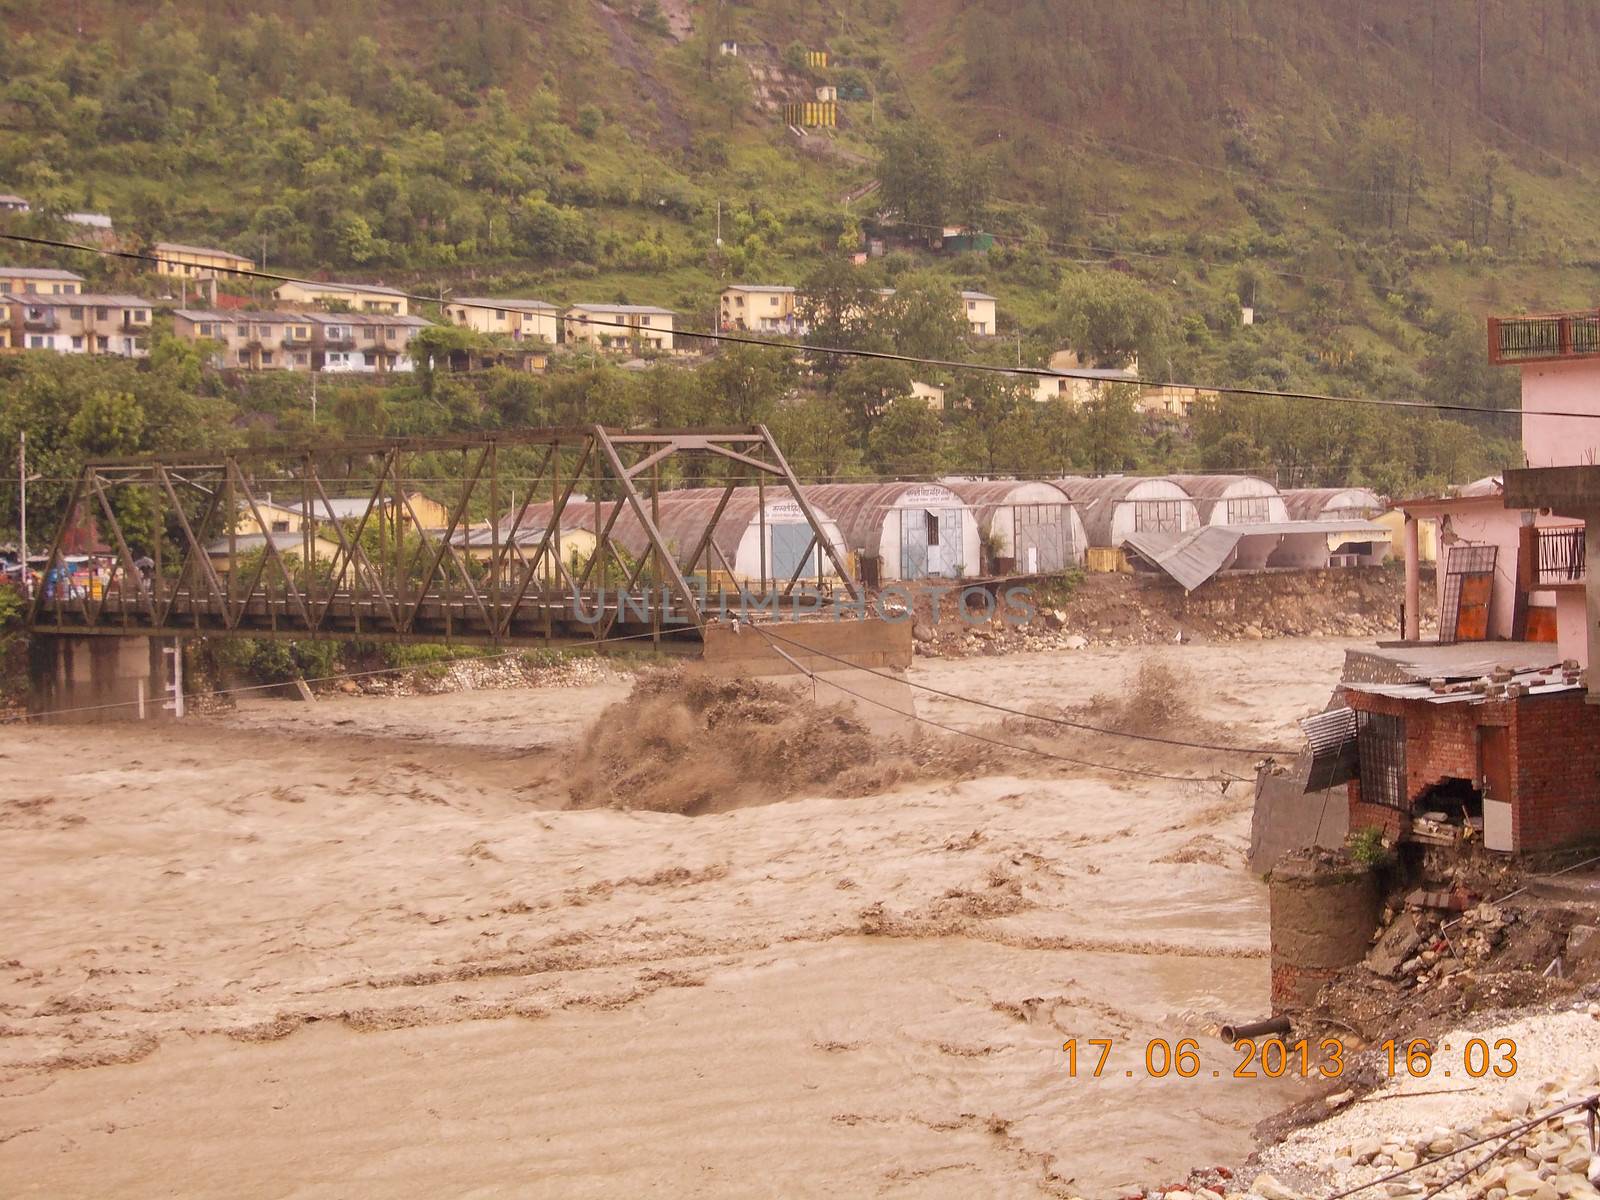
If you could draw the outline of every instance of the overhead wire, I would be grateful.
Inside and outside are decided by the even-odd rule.
[[[1185,748],[1245,755],[1293,756],[1293,751],[1271,747],[1253,747],[1203,742],[1116,729],[1061,717],[1031,713],[1008,706],[952,692],[874,668],[860,665],[842,657],[773,632],[762,624],[749,626],[768,637],[780,641],[804,653],[828,659],[841,664],[891,681],[908,683],[913,688],[947,699],[984,708],[1011,716],[1108,736]]]
[[[1079,379],[1154,388],[1179,388],[1222,396],[1360,405],[1369,407],[1465,413],[1482,416],[1523,413],[1520,408],[1497,409],[1457,403],[1349,396],[1307,391],[1267,389],[1239,385],[1203,384],[1154,379],[1133,373],[1109,380],[1101,373],[1085,369],[1016,366],[945,359],[850,347],[824,346],[730,333],[682,330],[680,336],[708,341],[806,354],[890,362],[1020,378]],[[134,260],[161,263],[173,260],[144,252],[120,250],[22,234],[0,233],[0,240]],[[215,271],[237,276],[319,287],[326,285],[299,277],[235,267],[216,267]],[[393,289],[401,298],[427,304],[449,304],[493,312],[495,306],[457,298],[448,299]],[[586,317],[575,323],[638,333],[636,328],[627,323]],[[1539,416],[1600,419],[1600,413],[1563,410],[1540,410]]]
[[[948,724],[899,708],[885,700],[855,690],[834,679],[818,679],[816,674],[785,654],[785,658],[792,663],[815,684],[822,683],[854,698],[947,733],[1018,753],[1028,754],[1079,767],[1171,782],[1194,783],[1215,783],[1225,790],[1229,784],[1243,781],[1241,777],[1227,775],[1205,776],[1180,775],[1072,757],[1037,747],[1016,744]],[[765,630],[759,625],[749,626],[764,634]],[[808,653],[814,652],[812,647],[802,647]]]
[[[1323,1200],[1342,1200],[1374,1187],[1394,1181],[1492,1141],[1503,1139],[1502,1144],[1493,1152],[1453,1178],[1430,1191],[1427,1196],[1432,1196],[1471,1174],[1505,1151],[1516,1138],[1552,1118],[1576,1109],[1587,1109],[1593,1114],[1600,1106],[1600,1092],[1540,1113],[1507,1129],[1503,1129],[1468,1142],[1445,1153],[1421,1159],[1411,1167],[1402,1168],[1353,1187],[1329,1195]]]

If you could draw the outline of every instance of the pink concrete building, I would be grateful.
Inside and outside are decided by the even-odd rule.
[[[1430,519],[1438,524],[1439,550],[1436,579],[1441,642],[1496,639],[1558,643],[1560,656],[1587,665],[1589,633],[1585,590],[1586,570],[1584,522],[1546,508],[1508,508],[1501,476],[1492,476],[1456,489],[1449,495],[1405,500],[1398,505],[1406,514],[1407,609],[1405,635],[1409,641],[1418,639],[1420,575],[1416,552],[1417,521]],[[1586,466],[1600,463],[1600,336],[1600,312],[1489,319],[1489,360],[1521,369],[1524,467]]]

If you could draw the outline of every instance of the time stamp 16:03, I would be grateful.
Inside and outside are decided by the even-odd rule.
[[[1261,1040],[1241,1039],[1233,1043],[1234,1058],[1218,1066],[1204,1060],[1199,1042],[1191,1037],[1173,1042],[1158,1038],[1144,1042],[1142,1056],[1137,1043],[1120,1043],[1115,1039],[1070,1039],[1063,1043],[1069,1077],[1099,1078],[1106,1076],[1169,1078],[1221,1077],[1246,1078],[1318,1077],[1330,1079],[1339,1077],[1345,1069],[1346,1050],[1342,1039],[1331,1037],[1315,1041],[1303,1039],[1290,1043],[1278,1037]],[[1509,1078],[1517,1073],[1516,1042],[1506,1037],[1493,1041],[1473,1037],[1453,1049],[1449,1042],[1438,1045],[1420,1038],[1406,1041],[1391,1038],[1381,1044],[1389,1075],[1405,1074],[1415,1077]]]

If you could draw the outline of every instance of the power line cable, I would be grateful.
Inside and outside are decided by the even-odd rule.
[[[1007,706],[948,691],[866,666],[859,665],[839,656],[772,632],[761,625],[753,625],[762,635],[781,641],[807,654],[813,654],[891,681],[904,682],[919,690],[948,699],[992,710],[1012,716],[1109,736],[1186,748],[1249,755],[1293,756],[1294,752],[1278,748],[1249,747],[1201,742],[1113,729],[1071,719],[1034,714]]]
[[[1421,1159],[1411,1167],[1403,1168],[1361,1184],[1330,1195],[1324,1200],[1341,1200],[1380,1185],[1394,1181],[1487,1143],[1501,1139],[1506,1139],[1496,1150],[1453,1179],[1428,1193],[1430,1197],[1478,1169],[1504,1151],[1512,1140],[1554,1117],[1576,1109],[1588,1109],[1592,1114],[1600,1105],[1600,1093],[1543,1112],[1512,1127],[1489,1134],[1433,1157]]]
[[[892,362],[1020,378],[1075,379],[1152,388],[1178,388],[1222,396],[1361,405],[1371,407],[1466,413],[1481,416],[1523,413],[1521,408],[1496,409],[1456,403],[1346,396],[1326,393],[1265,389],[1234,385],[1199,384],[1152,379],[1134,374],[1108,379],[1102,374],[1085,369],[1014,366],[969,362],[855,348],[825,346],[744,336],[730,333],[681,330],[675,335],[707,341],[807,354]],[[4,232],[0,239],[59,249],[159,263],[172,260],[141,252],[117,250],[58,240]],[[251,269],[222,267],[212,268],[221,273],[315,287],[327,286],[317,281]],[[1600,419],[1600,413],[1562,410],[1539,410],[1538,416]],[[627,323],[585,317],[575,323],[639,332]],[[442,298],[394,290],[405,299],[428,304],[446,303]],[[494,306],[452,298],[447,303],[493,312]],[[353,323],[359,323],[359,314],[353,314]]]
[[[1185,776],[1076,758],[1035,747],[1019,745],[950,725],[896,707],[888,702],[854,690],[833,679],[818,679],[817,675],[778,648],[779,653],[812,681],[814,686],[820,682],[852,697],[945,732],[1018,753],[1031,754],[1047,759],[1085,768],[1166,781],[1190,783],[1215,783],[1224,789],[1231,783],[1244,781],[1239,777],[1226,775],[1210,776]],[[768,637],[772,636],[759,625],[749,626]],[[813,652],[811,647],[802,647],[808,652]]]

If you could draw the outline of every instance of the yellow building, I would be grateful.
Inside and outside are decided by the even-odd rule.
[[[0,267],[0,291],[11,294],[74,295],[83,293],[84,278],[72,272],[49,268]]]
[[[724,331],[748,331],[790,333],[800,332],[796,311],[797,289],[787,285],[734,284],[727,287],[721,293],[719,308],[719,325]]]
[[[395,506],[393,497],[386,495],[376,503],[371,503],[371,494],[347,497],[312,498],[310,514],[318,528],[316,536],[337,540],[334,531],[323,533],[322,528],[337,522],[352,529],[365,518],[369,529],[376,530],[379,520],[389,521]],[[291,501],[276,500],[267,495],[257,497],[254,510],[247,501],[239,501],[235,530],[240,535],[259,535],[266,531],[276,535],[300,535],[306,523],[306,510],[298,498]],[[447,508],[416,490],[405,496],[400,508],[402,526],[415,528],[414,519],[426,531],[441,531],[449,525],[450,514]],[[261,530],[262,522],[266,523],[268,531]]]
[[[350,311],[404,316],[410,315],[409,298],[405,293],[396,289],[375,285],[334,282],[321,283],[296,281],[284,283],[274,290],[273,297],[280,302],[290,304],[317,305],[342,304]]]
[[[1140,412],[1182,416],[1187,416],[1195,402],[1202,400],[1215,400],[1219,398],[1216,391],[1172,384],[1142,387],[1136,405]]]
[[[12,311],[10,302],[0,298],[0,351],[9,351],[15,347],[11,334]]]
[[[158,259],[155,270],[161,275],[195,278],[241,270],[252,270],[254,265],[252,260],[225,250],[166,242],[157,242],[151,250]]]
[[[265,553],[269,535],[274,550],[284,560],[299,563],[304,553],[304,538],[301,532],[277,532],[267,535],[253,533],[236,535],[231,545],[240,562],[253,563],[251,556]],[[206,553],[214,569],[225,577],[234,567],[234,560],[230,555],[230,539],[222,538],[207,545]],[[318,536],[312,538],[312,555],[316,562],[331,562],[339,550],[338,542]]]
[[[454,299],[445,305],[446,316],[452,323],[484,334],[508,336],[514,340],[540,340],[554,346],[559,338],[560,312],[554,304],[532,299],[463,297]]]
[[[962,291],[960,295],[963,311],[963,317],[967,324],[971,333],[982,336],[992,336],[997,332],[996,323],[996,297],[977,291]]]
[[[623,349],[645,349],[671,351],[674,347],[674,311],[645,305],[601,304],[577,304],[569,307],[563,315],[564,339],[571,344]]]

